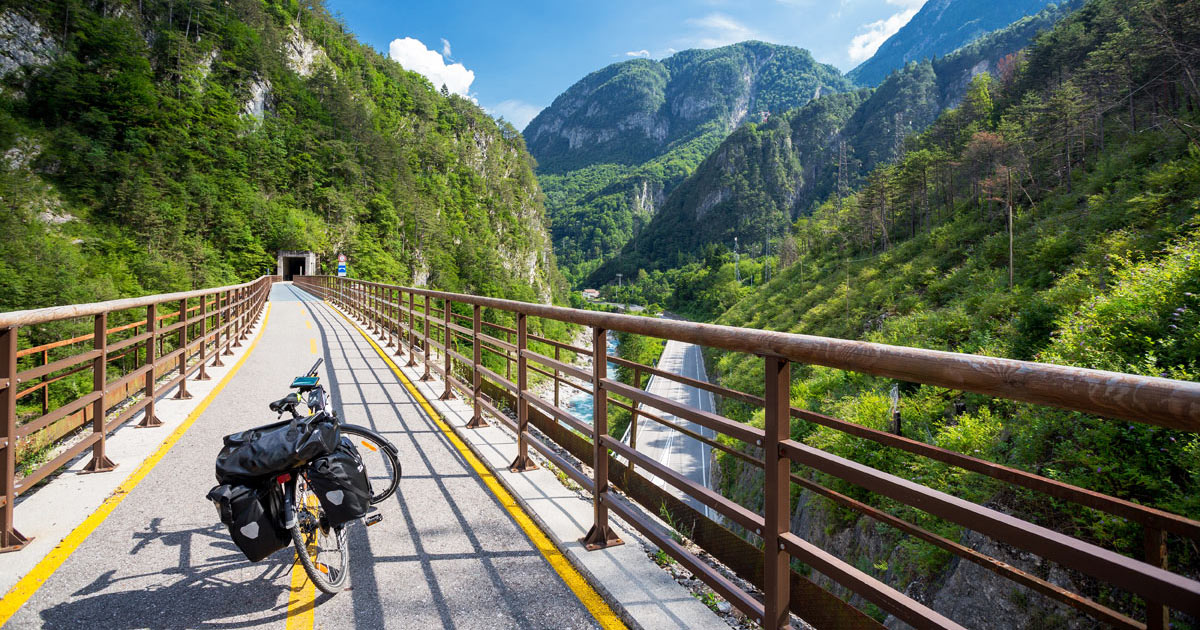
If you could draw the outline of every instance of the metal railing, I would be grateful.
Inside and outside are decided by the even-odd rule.
[[[161,426],[155,412],[156,397],[176,388],[175,399],[188,399],[187,380],[209,380],[206,367],[223,365],[221,357],[233,354],[231,348],[240,346],[263,307],[276,276],[265,276],[248,283],[211,289],[157,295],[95,303],[0,313],[0,552],[20,549],[30,541],[13,526],[16,498],[90,448],[93,455],[83,471],[93,473],[110,471],[117,466],[105,453],[106,435],[144,411],[139,427]],[[52,449],[70,436],[82,437],[44,463],[26,462],[25,474],[18,475],[19,453],[32,460],[33,449]],[[84,326],[91,328],[91,334],[71,335]],[[21,403],[36,395],[41,399],[31,406]],[[90,423],[91,431],[85,436],[78,436]]]
[[[796,484],[838,504],[981,566],[1113,627],[1158,629],[1167,627],[1171,607],[1200,617],[1200,583],[1167,570],[1166,535],[1200,541],[1200,522],[949,450],[791,406],[789,396],[791,363],[820,365],[1194,432],[1200,430],[1200,384],[1054,365],[791,334],[588,311],[329,277],[296,278],[297,285],[345,310],[378,335],[414,368],[422,357],[426,380],[435,372],[444,377],[443,399],[459,391],[474,405],[469,427],[485,426],[484,411],[518,434],[518,454],[510,469],[527,471],[534,465],[527,452],[532,447],[593,495],[594,524],[583,542],[592,550],[620,543],[607,523],[610,510],[619,515],[752,619],[769,628],[788,627],[790,610],[816,627],[879,626],[877,622],[789,568],[795,559],[900,619],[918,628],[955,628],[959,625],[790,531],[792,484]],[[1145,560],[1138,560],[794,441],[789,434],[790,418],[798,418],[1141,524],[1145,541]],[[1144,622],[793,473],[793,464],[834,477],[1051,561],[1142,598],[1147,604]],[[608,435],[608,405],[621,406],[638,416],[669,426],[764,471],[763,510],[757,513],[679,474],[636,450],[635,431],[629,444]],[[605,334],[614,330],[760,356],[765,370],[764,396],[760,397],[606,355]],[[640,390],[641,374],[665,378],[765,409],[765,427],[760,429]],[[757,599],[690,553],[632,502],[610,491],[611,483],[652,513],[668,509],[677,525],[685,517],[695,543],[762,590]],[[591,327],[592,348],[581,348],[529,333],[529,317]],[[754,536],[747,542],[647,481],[636,465]],[[590,426],[559,407],[558,386],[565,385],[595,395]],[[692,422],[745,444],[745,449],[677,427],[638,403]],[[531,370],[554,380],[555,401],[546,401],[528,388]],[[594,471],[589,477],[530,431],[530,424]],[[617,381],[606,374],[608,361],[634,369],[638,388]],[[559,350],[593,355],[590,373],[560,359]],[[485,366],[484,353],[505,364],[505,377]],[[483,321],[488,309],[516,326]],[[500,410],[503,400],[516,409],[515,422]],[[554,349],[554,358],[534,348]]]

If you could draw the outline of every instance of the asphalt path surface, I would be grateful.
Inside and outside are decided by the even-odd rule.
[[[710,487],[710,446],[651,419],[639,416],[637,430],[637,450],[701,485]],[[701,348],[695,345],[669,339],[665,345],[657,367],[661,370],[702,381],[707,381]],[[710,392],[653,375],[647,386],[647,391],[693,408],[711,412],[715,410],[713,396]],[[707,437],[712,437],[712,430],[690,421],[639,403],[639,408],[655,414],[673,425],[683,427]],[[656,484],[667,489],[694,508],[711,517],[710,509],[694,499],[687,497],[674,487],[651,475]]]
[[[226,434],[275,421],[266,404],[285,395],[291,378],[307,370],[319,354],[325,358],[321,376],[346,422],[374,427],[398,445],[404,474],[395,496],[379,506],[385,520],[369,529],[352,524],[350,589],[334,596],[316,595],[315,624],[317,628],[595,628],[595,621],[435,425],[414,402],[364,338],[333,310],[286,283],[272,288],[270,317],[259,344],[224,390],[166,456],[10,620],[6,627],[70,629],[285,628],[294,554],[290,546],[257,563],[249,563],[234,546],[205,495],[214,482],[213,462]]]

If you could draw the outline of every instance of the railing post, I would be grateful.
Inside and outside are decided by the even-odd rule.
[[[527,325],[527,315],[523,313],[517,313],[517,382],[518,392],[517,396],[518,424],[517,438],[518,454],[509,467],[510,472],[524,472],[539,468],[528,455],[528,443],[526,437],[528,433],[528,426],[529,404],[527,398],[528,381],[527,360],[523,353],[527,347],[528,342]]]
[[[394,331],[393,314],[394,308],[394,304],[392,300],[392,289],[390,286],[382,287],[382,298],[383,300],[381,318],[383,320],[382,329],[386,343],[386,348],[392,348],[396,346],[397,340]]]
[[[368,285],[368,326],[371,332],[375,333],[379,332],[378,322],[379,298],[379,287],[374,284]]]
[[[207,294],[200,297],[200,311],[201,317],[200,321],[199,334],[201,341],[199,349],[199,371],[195,379],[199,381],[206,381],[212,379],[206,372],[208,334],[208,308]]]
[[[42,390],[42,415],[46,415],[49,411],[49,400],[48,391],[49,387],[46,383],[49,376],[48,374],[42,376],[40,379]],[[48,365],[48,350],[43,350],[42,355],[42,366]]]
[[[1146,525],[1144,529],[1144,543],[1145,561],[1149,564],[1167,570],[1167,546],[1166,533],[1162,530]],[[1161,603],[1147,599],[1146,604],[1147,630],[1165,630],[1170,627],[1169,609]]]
[[[473,415],[465,428],[478,428],[488,426],[487,422],[482,417],[480,400],[481,392],[481,375],[480,370],[482,357],[480,340],[481,326],[481,313],[482,307],[478,305],[473,305],[473,324],[472,345],[473,351],[472,374],[472,383]]]
[[[241,347],[241,332],[244,326],[243,318],[244,312],[244,289],[236,289],[232,291],[231,300],[231,312],[233,316],[232,320],[234,324],[230,331],[233,340],[232,347]]]
[[[401,324],[402,320],[401,308],[402,300],[402,292],[398,287],[395,291],[394,301],[391,303],[390,310],[392,314],[392,320],[389,327],[392,331],[394,343],[396,349],[395,356],[399,357],[404,356],[403,344],[403,337]]]
[[[225,291],[225,306],[222,310],[224,317],[224,323],[222,327],[225,333],[225,346],[224,350],[221,354],[225,356],[231,356],[234,354],[231,347],[233,319],[232,304],[233,306],[233,290]],[[214,366],[223,366],[223,363],[218,364],[214,361]]]
[[[158,319],[157,314],[157,304],[149,304],[147,308],[147,331],[149,335],[145,347],[145,361],[143,366],[149,368],[144,377],[144,395],[147,400],[142,419],[136,427],[145,428],[161,426],[162,422],[155,414],[155,392],[156,376],[155,372],[156,360],[157,338]],[[217,361],[221,355],[217,351]]]
[[[0,461],[0,494],[3,498],[3,502],[0,506],[0,552],[15,551],[24,547],[31,539],[24,536],[14,528],[13,515],[15,507],[15,480],[17,439],[16,414],[18,329],[18,327],[0,328],[0,380],[8,382],[0,394],[0,443],[3,443],[3,457]]]
[[[765,469],[764,528],[762,535],[764,543],[764,619],[759,623],[767,630],[776,630],[790,627],[789,599],[790,589],[790,575],[789,556],[782,543],[781,535],[790,531],[790,461],[780,453],[780,443],[790,437],[790,361],[777,357],[765,357],[765,439],[763,444]]]
[[[93,360],[93,392],[98,393],[96,401],[92,403],[93,425],[93,433],[100,435],[97,441],[93,446],[93,456],[91,460],[84,468],[82,472],[88,473],[107,472],[117,467],[105,454],[105,416],[104,393],[106,385],[107,345],[107,312],[103,312],[96,315],[94,321],[94,348],[100,351],[97,357]]]
[[[425,294],[424,299],[423,343],[424,355],[424,373],[419,380],[427,382],[432,380],[430,369],[431,354],[429,341],[430,323],[430,298],[428,294]]]
[[[250,302],[251,294],[251,288],[242,288],[243,296],[241,310],[242,316],[242,320],[239,326],[239,341],[244,340],[248,337],[251,323],[251,306]]]
[[[453,333],[450,327],[452,308],[452,302],[447,299],[443,299],[443,337],[444,383],[444,390],[440,397],[440,400],[450,400],[454,398],[452,391],[451,380],[452,365],[451,360],[450,350],[452,346]]]
[[[178,361],[178,366],[180,377],[179,387],[176,393],[172,398],[176,400],[184,400],[193,398],[186,388],[187,376],[187,321],[188,317],[187,298],[179,302],[179,317],[176,323],[181,324],[178,335],[178,348],[181,352]],[[248,317],[248,309],[243,308],[243,315]],[[244,299],[248,299],[248,294],[244,294]],[[244,322],[242,328],[245,328]]]
[[[631,449],[636,451],[637,447],[638,415],[638,409],[639,403],[636,401],[630,401],[631,405],[631,409],[630,440],[629,445]],[[634,368],[634,379],[633,386],[638,389],[642,389],[641,380],[641,372],[640,368]],[[628,463],[628,470],[630,475],[635,474],[635,464],[631,459]]]
[[[603,443],[603,438],[607,433],[607,392],[601,381],[607,377],[607,333],[605,329],[594,326],[592,335],[593,353],[593,373],[592,380],[593,402],[593,419],[592,426],[594,489],[593,495],[594,523],[591,529],[580,541],[590,551],[623,544],[608,524],[608,507],[603,503],[605,494],[609,491],[608,482],[608,450]]]
[[[408,332],[409,354],[409,360],[405,367],[413,367],[417,366],[415,349],[417,345],[415,326],[415,294],[409,290],[408,316]]]

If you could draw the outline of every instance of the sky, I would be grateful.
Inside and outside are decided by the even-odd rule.
[[[522,130],[534,116],[579,79],[610,64],[635,57],[664,58],[682,49],[716,47],[752,39],[807,48],[818,61],[831,64],[846,72],[871,56],[880,44],[906,23],[927,0],[553,0],[491,2],[463,0],[326,0],[327,9],[342,19],[359,40],[429,78],[434,85],[473,99],[493,116],[503,117]]]

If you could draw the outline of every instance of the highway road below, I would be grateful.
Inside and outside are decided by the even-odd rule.
[[[636,450],[706,487],[710,486],[711,449],[708,445],[651,419],[638,416]],[[702,381],[708,381],[700,346],[673,340],[668,340],[658,364],[660,370]],[[713,396],[710,392],[653,375],[647,386],[649,392],[688,406],[710,412],[716,411]],[[655,414],[671,424],[685,428],[711,438],[712,430],[695,423],[644,405],[638,407]],[[710,517],[713,516],[708,508],[692,498],[684,498],[686,503]],[[682,492],[652,476],[657,484],[682,497]]]

